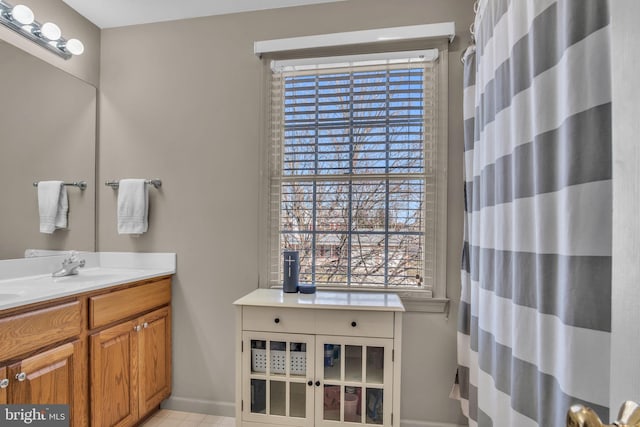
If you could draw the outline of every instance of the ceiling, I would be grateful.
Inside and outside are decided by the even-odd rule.
[[[156,22],[225,14],[257,10],[261,10],[312,4],[333,2],[346,0],[177,0],[62,0],[68,5],[100,28],[108,28]]]

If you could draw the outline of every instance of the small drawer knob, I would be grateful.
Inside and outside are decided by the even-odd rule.
[[[309,385],[307,386],[313,386],[313,381],[311,380],[309,380],[307,384]]]
[[[5,379],[0,380],[0,389],[5,389],[7,388],[9,384],[9,380],[5,378]]]
[[[148,322],[144,322],[142,326],[143,326],[144,329],[148,328],[149,325]]]
[[[352,327],[356,327],[357,326],[357,322],[353,321],[352,320],[351,325]]]
[[[139,332],[141,330],[141,326],[139,325],[137,325],[133,327],[133,330],[137,332]]]
[[[16,375],[16,379],[20,382],[26,381],[25,380],[27,376],[26,373],[22,372]]]
[[[322,385],[321,384],[320,381],[316,381],[315,385],[318,386]]]
[[[275,318],[274,321],[277,325],[278,324],[280,323],[280,318]]]

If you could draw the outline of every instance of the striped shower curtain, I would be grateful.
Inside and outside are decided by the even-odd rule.
[[[458,391],[463,411],[472,426],[539,427],[563,427],[568,407],[578,402],[595,409],[603,420],[608,420],[611,302],[612,171],[609,14],[607,0],[481,0],[475,24],[477,44],[465,57],[464,100],[465,138],[465,236],[462,267],[462,287],[458,331]]]

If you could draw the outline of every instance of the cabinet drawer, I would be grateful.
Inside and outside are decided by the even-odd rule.
[[[51,344],[79,335],[82,323],[81,306],[77,300],[69,303],[33,311],[27,313],[0,319],[0,356],[0,360],[6,360]]]
[[[319,310],[316,314],[316,325],[315,330],[317,334],[328,335],[339,335],[352,336],[371,337],[392,338],[394,334],[394,322],[393,313],[389,312],[356,311],[324,310]]]
[[[313,334],[315,326],[315,310],[307,310],[286,308],[268,307],[243,307],[243,329],[246,330],[276,332]]]
[[[106,325],[163,305],[169,304],[171,298],[170,279],[165,279],[160,281],[148,284],[117,291],[89,298],[89,307],[90,313],[89,326],[91,329]]]

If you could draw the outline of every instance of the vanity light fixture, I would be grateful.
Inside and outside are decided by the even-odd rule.
[[[61,31],[59,27],[55,24],[50,22],[46,22],[41,26],[40,30],[32,30],[33,33],[51,41],[58,41],[61,37]]]
[[[24,5],[16,5],[12,10],[8,11],[3,14],[9,19],[13,20],[23,25],[29,25],[33,23],[35,18],[33,13],[31,9]]]
[[[84,46],[80,40],[73,38],[66,41],[67,42],[62,42],[58,43],[58,48],[65,50],[73,55],[77,56],[81,55],[84,51]]]
[[[3,0],[0,0],[0,23],[50,51],[65,59],[69,59],[74,55],[81,55],[84,51],[84,46],[80,40],[73,38],[68,40],[62,37],[61,29],[55,24],[51,22],[47,22],[42,24],[35,20],[34,14],[30,8],[21,4],[13,6]]]

